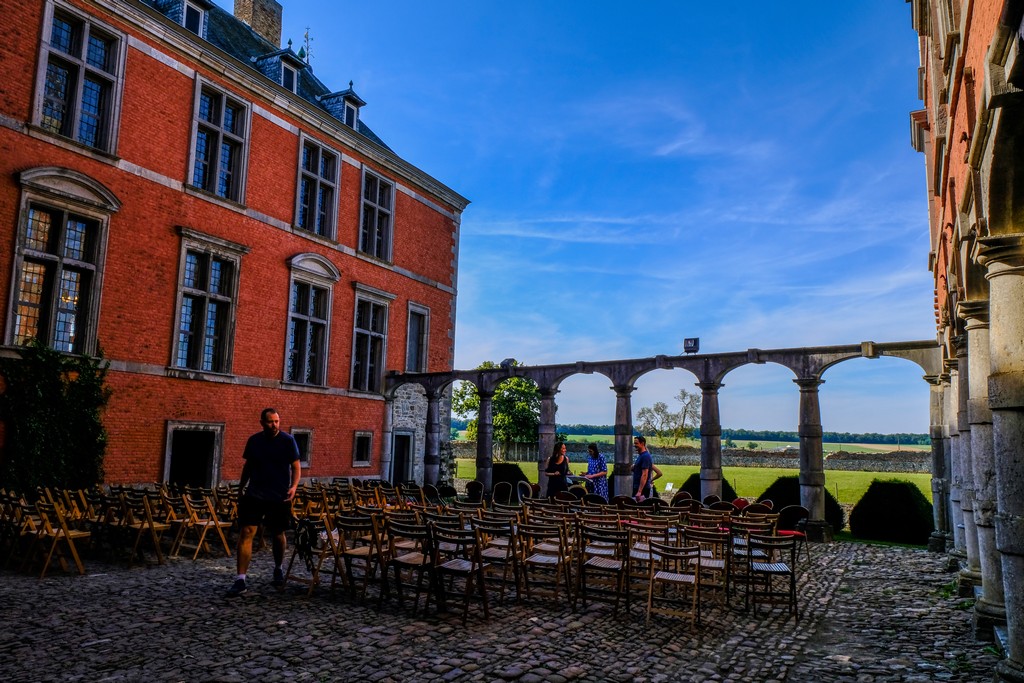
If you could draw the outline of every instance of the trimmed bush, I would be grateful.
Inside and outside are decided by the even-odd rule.
[[[515,492],[519,481],[529,481],[528,477],[524,474],[519,464],[508,462],[501,462],[492,464],[492,487],[500,482],[505,481],[511,484],[514,493]]]
[[[702,500],[701,489],[701,482],[699,472],[695,472],[683,483],[679,490],[687,491],[695,500]],[[723,491],[721,498],[727,501],[731,501],[738,497],[736,492],[727,480],[723,479],[722,487]]]
[[[773,502],[774,510],[778,511],[789,505],[801,505],[799,476],[786,476],[777,478],[758,498],[758,502],[767,499]],[[825,520],[832,528],[835,533],[841,531],[845,525],[844,511],[835,498],[826,488],[825,493]]]
[[[875,479],[851,513],[850,520],[851,533],[858,538],[918,545],[926,545],[933,528],[933,513],[931,504],[914,483],[897,480],[883,481]]]

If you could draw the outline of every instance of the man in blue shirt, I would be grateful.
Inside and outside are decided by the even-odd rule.
[[[237,548],[237,579],[227,593],[229,597],[236,597],[246,592],[246,573],[251,557],[253,538],[261,523],[273,537],[272,547],[275,566],[272,585],[280,589],[284,586],[283,563],[286,546],[285,532],[291,523],[291,502],[295,495],[301,475],[298,445],[290,434],[280,431],[280,417],[275,408],[266,408],[260,413],[263,430],[248,439],[243,455],[245,461],[240,479],[238,510],[239,537]]]
[[[637,457],[632,466],[633,488],[632,495],[639,502],[651,496],[651,484],[653,480],[653,462],[651,454],[647,449],[645,436],[635,436],[633,443],[637,453]]]

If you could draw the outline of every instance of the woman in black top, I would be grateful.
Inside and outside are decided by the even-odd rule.
[[[568,490],[569,461],[566,455],[566,447],[564,443],[556,443],[551,456],[548,461],[545,473],[548,477],[547,490],[546,494],[548,498],[552,498],[559,492]]]

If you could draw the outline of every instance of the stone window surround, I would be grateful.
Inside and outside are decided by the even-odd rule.
[[[302,457],[301,448],[300,451],[300,467],[305,469],[311,467],[312,463],[312,459],[314,430],[312,427],[293,427],[289,429],[289,433],[299,441],[300,437],[304,437],[306,442],[306,447],[305,458]]]
[[[335,241],[337,232],[338,205],[341,189],[342,169],[345,162],[343,155],[334,148],[315,139],[300,131],[298,136],[299,154],[296,175],[296,190],[294,222],[297,233],[303,235],[308,234],[313,236]],[[301,209],[301,187],[303,176],[308,174],[303,169],[303,153],[307,145],[312,145],[318,147],[321,155],[325,152],[335,156],[335,178],[333,184],[324,180],[318,170],[315,175],[316,185],[327,184],[333,188],[332,202],[327,212],[329,219],[330,225],[326,227],[326,234],[321,235],[312,229],[299,226],[299,213]]]
[[[429,363],[427,357],[430,346],[430,309],[423,305],[410,301],[407,303],[406,350],[406,372],[427,372]],[[423,335],[419,353],[423,366],[416,368],[409,367],[410,347],[415,340],[412,339],[411,322],[414,314],[418,314],[423,316]]]
[[[372,431],[358,430],[354,432],[353,439],[352,462],[352,467],[368,467],[372,464],[373,438],[374,435]],[[366,460],[357,460],[357,455],[360,450],[360,441],[364,439],[367,441],[365,450],[367,455]]]
[[[362,168],[360,190],[359,230],[356,247],[358,253],[371,258],[389,263],[393,261],[393,241],[396,207],[396,183],[387,177],[373,170],[367,165],[363,163]],[[364,245],[363,235],[364,229],[365,211],[368,204],[376,212],[375,217],[379,212],[384,211],[376,201],[370,202],[365,198],[367,178],[372,177],[379,183],[386,183],[389,187],[390,197],[387,211],[388,219],[387,235],[383,242],[383,254],[377,254],[370,250],[373,247],[369,244]],[[375,236],[379,229],[375,226],[372,241],[376,241]]]
[[[302,253],[292,257],[288,262],[291,273],[288,291],[289,302],[287,315],[291,318],[291,285],[295,280],[327,290],[327,310],[324,315],[327,322],[324,338],[323,379],[321,384],[313,385],[302,382],[288,381],[287,376],[290,348],[286,338],[283,371],[283,383],[287,385],[316,386],[323,387],[328,385],[327,378],[329,365],[330,331],[333,309],[333,286],[341,277],[341,272],[327,259],[315,253]],[[285,328],[286,337],[288,333],[288,324]]]
[[[175,310],[170,360],[165,374],[173,376],[202,379],[221,377],[231,374],[233,357],[234,337],[238,304],[238,293],[242,257],[250,251],[248,247],[219,238],[179,225],[176,229],[181,236],[181,243],[179,255],[179,271],[177,276]],[[180,325],[181,306],[184,294],[183,286],[186,266],[186,256],[189,251],[196,251],[233,262],[234,270],[229,297],[232,303],[226,325],[223,366],[223,372],[215,372],[177,366],[178,352],[178,332]]]
[[[20,172],[19,177],[21,188],[17,238],[11,270],[5,344],[13,345],[15,310],[18,298],[18,278],[24,259],[24,247],[23,240],[31,204],[42,204],[59,210],[72,212],[96,221],[99,226],[99,232],[97,236],[94,278],[91,289],[83,343],[81,348],[84,353],[92,354],[96,353],[100,305],[107,239],[111,215],[120,209],[121,203],[107,188],[85,175],[69,169],[54,167],[39,167]]]
[[[35,92],[33,100],[32,123],[34,128],[46,136],[54,136],[86,149],[104,154],[116,155],[128,40],[124,33],[73,6],[59,0],[47,0],[44,8],[43,25],[43,34],[39,50],[38,71],[35,82]],[[103,72],[112,85],[103,135],[105,139],[102,147],[94,147],[78,142],[75,136],[65,136],[54,133],[42,127],[41,123],[43,114],[47,66],[49,62],[50,49],[50,29],[57,9],[62,13],[72,17],[86,26],[96,26],[115,41],[117,54],[112,57],[113,73]],[[74,117],[76,121],[81,99],[76,96]],[[54,48],[53,52],[67,62],[68,56]]]
[[[353,325],[350,376],[350,391],[357,393],[366,393],[379,394],[383,388],[388,346],[388,336],[390,304],[397,296],[358,282],[353,282],[353,287],[356,292],[355,302],[353,308]],[[354,388],[354,371],[356,366],[357,350],[357,331],[356,322],[358,315],[359,302],[365,300],[384,307],[385,317],[382,347],[381,366],[378,371],[377,383],[378,391],[358,389]]]
[[[204,78],[197,73],[195,79],[189,155],[185,183],[186,190],[239,204],[244,206],[247,186],[248,164],[249,150],[251,142],[253,108],[251,104],[239,96],[217,84]],[[219,195],[216,191],[219,169],[220,140],[224,133],[222,124],[215,126],[204,122],[203,127],[216,129],[219,143],[215,145],[216,153],[210,166],[213,190],[194,184],[197,142],[200,125],[200,106],[203,90],[221,97],[223,103],[230,101],[244,109],[242,120],[243,131],[238,135],[231,134],[240,144],[237,166],[233,171],[235,178],[235,189],[230,196]]]

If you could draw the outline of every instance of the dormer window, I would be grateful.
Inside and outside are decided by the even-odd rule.
[[[345,125],[358,131],[359,111],[367,103],[354,92],[351,80],[348,89],[342,91],[321,96],[318,99],[332,116],[338,119]]]
[[[199,36],[203,37],[203,28],[205,16],[205,10],[198,5],[187,1],[184,4],[183,23],[184,27],[191,32]]]
[[[294,93],[296,90],[298,79],[298,72],[293,68],[287,65],[282,64],[282,86],[287,90]]]

